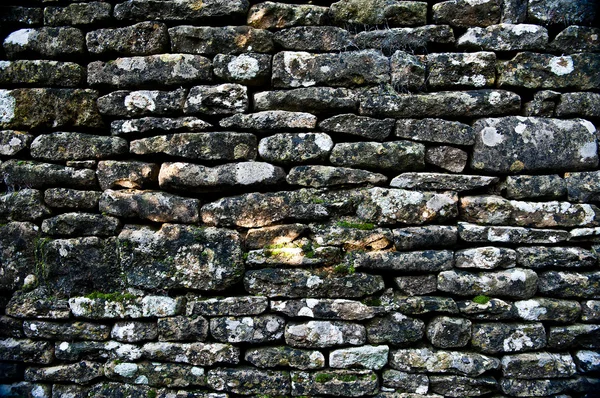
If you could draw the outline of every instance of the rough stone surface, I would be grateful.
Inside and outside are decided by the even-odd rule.
[[[427,25],[411,28],[394,28],[383,30],[376,30],[359,32],[354,39],[354,43],[360,48],[368,48],[379,49],[388,54],[393,54],[396,50],[413,51],[422,51],[433,45],[442,44],[450,44],[454,43],[454,35],[450,26],[446,25]]]
[[[115,137],[106,137],[87,134],[62,132],[43,135],[38,136],[31,144],[31,154],[33,158],[55,161],[96,159],[104,159],[109,157],[121,155],[127,152],[127,141],[121,138]]]
[[[401,26],[424,25],[427,21],[427,4],[424,2],[410,1],[382,0],[372,1],[350,0],[344,0],[331,4],[331,10],[332,17],[337,24],[374,25],[385,24],[391,26]]]
[[[89,25],[101,23],[105,23],[109,21],[112,8],[111,5],[103,2],[90,2],[86,3],[74,3],[64,7],[55,7],[51,6],[44,9],[44,21],[45,25],[58,26],[72,25],[77,26]]]
[[[501,10],[499,3],[493,0],[482,0],[478,1],[460,0],[450,0],[441,2],[436,4],[432,7],[433,15],[433,20],[437,23],[446,23],[456,27],[485,26],[496,24],[500,22]]]
[[[546,295],[564,298],[596,298],[600,296],[600,272],[579,273],[559,271],[548,271],[540,274],[539,283],[539,291]]]
[[[461,145],[472,145],[474,142],[474,134],[473,130],[469,125],[459,122],[455,122],[432,118],[420,119],[399,119],[396,123],[395,133],[397,137],[412,139],[412,140],[454,144]]]
[[[496,57],[493,52],[476,52],[463,54],[449,53],[443,53],[431,54],[427,55],[428,85],[432,88],[461,87],[466,87],[481,88],[494,86],[495,78],[495,67]]]
[[[271,300],[271,309],[275,311],[284,313],[287,317],[307,317],[320,319],[339,320],[362,320],[372,318],[376,313],[374,309],[358,301],[342,299],[302,299],[298,300],[287,300],[283,301]]]
[[[587,118],[600,117],[600,94],[589,92],[576,92],[574,93],[565,93],[560,96],[560,100],[556,106],[556,115],[561,117],[570,116],[579,116]]]
[[[379,251],[350,253],[347,257],[347,262],[356,269],[362,268],[414,272],[436,272],[451,269],[454,264],[453,252],[447,250],[441,251],[428,250],[426,251],[396,252]]]
[[[546,175],[542,176],[528,175],[520,175],[518,176],[509,176],[506,180],[506,197],[513,199],[557,199],[565,196],[567,192],[567,180],[557,175]]]
[[[319,128],[324,131],[330,133],[339,133],[362,137],[378,141],[383,141],[389,136],[394,126],[394,119],[385,119],[381,120],[352,114],[342,114],[326,119],[319,123]]]
[[[559,377],[570,377],[576,373],[575,363],[569,354],[557,354],[543,352],[539,353],[531,353],[511,355],[507,355],[502,358],[502,369],[504,377],[514,377],[524,379],[551,378]]]
[[[199,220],[199,206],[200,202],[196,199],[190,199],[158,191],[121,190],[123,191],[105,190],[100,199],[99,207],[101,211],[114,216],[129,218],[138,218],[145,219],[157,222],[171,222],[194,223]]]
[[[599,36],[600,30],[597,28],[582,26],[568,26],[555,37],[551,44],[552,47],[558,51],[564,53],[587,52],[597,52],[600,48],[600,38]]]
[[[208,27],[178,26],[169,29],[169,35],[171,39],[171,48],[173,52],[209,55],[224,54],[238,54],[252,51],[260,53],[268,52],[273,50],[273,44],[270,32],[245,26]]]
[[[425,155],[425,159],[426,163],[436,166],[444,170],[455,173],[459,173],[463,171],[467,165],[468,159],[468,153],[465,151],[454,147],[446,146],[439,146],[427,148]]]
[[[546,28],[537,25],[529,24],[517,24],[501,23],[503,24],[491,25],[485,28],[477,27],[469,27],[465,34],[464,34],[457,39],[457,47],[462,49],[495,51],[538,51],[546,49],[548,45],[548,32]]]
[[[454,175],[438,173],[402,173],[390,181],[390,186],[396,188],[423,190],[464,191],[487,187],[498,181],[495,177],[474,176],[464,175]]]
[[[428,339],[435,347],[444,348],[448,348],[463,347],[467,345],[471,336],[471,321],[460,318],[455,318],[444,316],[439,316],[430,321],[427,326],[426,333]]]
[[[124,2],[116,5],[113,12],[114,17],[118,20],[144,21],[149,20],[178,21],[204,21],[212,17],[234,17],[246,13],[248,9],[248,1],[244,0],[205,0],[200,4],[192,0],[175,1],[171,0],[156,2],[157,1],[135,0]]]
[[[46,219],[42,222],[42,230],[45,234],[53,236],[116,236],[117,230],[120,226],[120,222],[118,218],[107,216],[88,213],[65,213],[54,217]]]
[[[213,60],[213,66],[215,75],[220,78],[228,82],[242,84],[252,86],[259,86],[265,84],[269,79],[271,72],[272,55],[253,53],[245,53],[240,55],[222,54],[217,54]]]
[[[164,115],[179,112],[182,110],[186,95],[184,88],[171,91],[148,90],[126,91],[124,90],[116,91],[98,98],[97,105],[100,113],[107,116],[130,117],[135,117],[147,115]],[[128,123],[135,123],[131,121]]]
[[[338,27],[326,26],[298,26],[275,32],[272,38],[276,44],[286,50],[307,51],[341,51],[352,46],[352,37],[351,33],[344,29]]]
[[[143,356],[148,359],[152,360],[173,362],[180,363],[187,363],[198,366],[209,366],[218,363],[229,363],[233,364],[238,363],[240,354],[239,349],[231,345],[218,343],[181,343],[160,342],[156,343],[146,343],[142,348]]]
[[[536,269],[552,268],[556,267],[561,268],[568,268],[591,267],[596,266],[597,259],[593,252],[582,248],[574,247],[553,247],[533,246],[531,247],[523,247],[517,248],[517,263],[521,266]]]
[[[545,244],[563,242],[569,239],[570,235],[568,231],[552,229],[537,229],[517,227],[496,227],[482,226],[466,223],[459,223],[458,230],[460,238],[469,242],[507,242],[521,244]]]
[[[25,161],[9,160],[0,165],[0,173],[2,174],[4,182],[7,186],[15,189],[19,189],[24,187],[41,188],[56,186],[68,186],[76,188],[96,188],[96,180],[93,170],[77,169],[50,163],[45,163],[34,161]]]
[[[248,104],[247,87],[240,85],[227,83],[216,86],[193,86],[190,90],[184,105],[184,113],[189,114],[226,115],[238,113],[245,113],[248,109]]]
[[[399,250],[404,250],[421,249],[439,247],[450,247],[456,244],[458,237],[457,228],[450,226],[425,226],[419,227],[398,228],[393,230],[395,246]]]
[[[80,29],[68,27],[43,27],[41,28],[35,28],[21,29],[13,32],[4,39],[3,45],[7,56],[11,59],[16,59],[21,56],[24,56],[53,59],[65,56],[72,58],[83,54],[85,46],[85,37]]]
[[[50,215],[51,211],[44,204],[40,190],[31,189],[27,188],[19,191],[6,194],[0,196],[0,222],[17,221],[35,221]]]
[[[320,368],[324,367],[325,362],[325,358],[321,352],[294,348],[283,346],[271,347],[255,348],[247,350],[245,356],[245,360],[254,365],[261,368],[288,367],[306,370]]]
[[[284,319],[280,317],[272,315],[264,315],[266,316],[248,317],[237,318],[235,317],[224,317],[211,319],[210,324],[211,335],[218,341],[222,342],[237,343],[262,343],[276,341],[280,339],[283,335],[285,323]]]
[[[273,111],[265,111],[249,114],[238,114],[225,118],[220,121],[220,126],[224,128],[236,128],[260,132],[265,132],[283,130],[306,130],[316,128],[317,118],[309,113],[301,112]]]
[[[425,325],[422,320],[408,317],[399,312],[393,312],[386,316],[375,318],[369,321],[366,326],[367,336],[369,343],[374,344],[379,344],[406,345],[420,340],[424,334]]]
[[[24,86],[38,86],[75,87],[85,82],[85,69],[76,63],[70,62],[47,61],[41,60],[19,60],[17,61],[4,61],[0,63],[0,83],[8,85],[11,84],[18,84]]]
[[[163,53],[167,50],[168,44],[168,34],[166,25],[161,23],[151,22],[143,22],[128,27],[112,29],[100,29],[86,33],[86,44],[89,52],[93,54],[107,54],[131,56],[148,55]]]
[[[330,162],[336,166],[341,166],[393,171],[403,171],[418,170],[424,168],[424,163],[425,147],[421,144],[415,143],[408,141],[394,141],[385,143],[373,142],[343,143],[336,144],[331,153],[330,158]]]
[[[506,117],[498,118],[482,119],[474,124],[476,141],[471,166],[476,170],[491,172],[509,173],[560,170],[578,170],[594,168],[598,162],[598,157],[596,145],[596,128],[589,122],[581,119],[563,120],[540,118]],[[551,150],[552,156],[547,155]]]
[[[317,114],[321,114],[331,112],[342,112],[355,111],[357,107],[356,96],[354,92],[344,88],[311,87],[288,90],[270,91],[265,91],[254,94],[254,111],[281,110],[297,112],[307,112]]]
[[[487,356],[476,353],[455,351],[432,350],[428,348],[409,348],[395,350],[390,352],[390,366],[394,369],[413,373],[422,372],[448,373],[453,374],[471,376],[478,376],[489,370],[498,369],[500,366],[500,360]]]
[[[388,358],[389,350],[389,346],[363,346],[361,347],[355,347],[331,351],[329,358],[329,363],[332,368],[349,368],[356,367],[377,370],[386,365]]]
[[[316,372],[301,372],[295,371],[291,372],[292,384],[292,394],[296,396],[305,394],[314,395],[327,395],[348,396],[352,397],[357,396],[363,396],[364,394],[373,395],[377,392],[379,385],[377,375],[371,371],[365,370],[362,371],[358,370],[351,371],[345,370],[338,371]]]
[[[320,166],[297,166],[292,168],[286,178],[288,184],[306,186],[316,188],[340,185],[349,185],[366,184],[379,185],[387,182],[387,178],[383,174],[368,172],[368,171],[342,167]]]
[[[459,268],[495,269],[496,268],[513,268],[516,264],[517,256],[517,252],[511,249],[492,247],[483,247],[477,248],[460,250],[455,252],[455,266]]]
[[[318,161],[324,160],[329,154],[333,147],[333,141],[329,135],[322,133],[280,133],[261,139],[258,146],[258,153],[264,160],[280,164],[294,164]]]
[[[471,344],[474,348],[484,353],[491,354],[518,352],[537,350],[546,347],[546,333],[542,323],[518,324],[478,323],[474,323],[472,333]]]
[[[587,25],[594,20],[597,12],[597,8],[594,3],[586,0],[577,0],[573,1],[561,0],[554,0],[549,2],[541,0],[529,0],[527,10],[528,20],[545,25],[559,25],[564,24],[567,20],[569,24],[580,25]]]
[[[529,298],[533,296],[537,289],[538,278],[536,273],[528,269],[512,268],[507,270],[499,271],[477,273],[473,273],[465,271],[457,271],[453,270],[441,272],[438,276],[438,289],[447,292],[458,295],[475,295],[479,294],[512,298]]]
[[[209,129],[213,125],[195,117],[188,116],[177,118],[169,118],[147,117],[138,119],[118,120],[111,122],[111,134],[125,137],[129,136],[146,135],[150,135],[156,132],[171,132],[175,133],[184,131],[195,132]]]
[[[247,19],[247,24],[257,28],[265,29],[280,28],[284,28],[301,25],[305,26],[318,25],[324,24],[327,20],[328,8],[324,7],[307,4],[287,4],[267,1],[252,6],[249,11]]]
[[[163,54],[155,55],[121,58],[109,62],[96,61],[88,64],[88,83],[92,86],[108,86],[119,88],[159,85],[173,86],[200,81],[210,81],[212,77],[211,70],[211,61],[203,56],[187,54]]]

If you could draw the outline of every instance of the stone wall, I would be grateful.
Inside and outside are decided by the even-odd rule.
[[[4,0],[0,9],[0,316],[0,397],[117,397],[354,396],[401,397],[528,396],[593,397],[600,391],[600,182],[597,127],[600,119],[600,9],[596,0],[466,0],[436,1],[363,0],[276,2],[239,0]]]

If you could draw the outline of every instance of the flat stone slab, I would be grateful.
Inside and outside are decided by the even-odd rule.
[[[500,360],[481,354],[469,352],[434,350],[427,348],[409,348],[390,351],[390,366],[394,369],[415,373],[427,372],[444,373],[472,376],[478,376],[487,371],[500,368]]]
[[[139,90],[133,91],[121,90],[112,92],[98,98],[97,104],[99,112],[103,115],[121,117],[136,117],[150,115],[167,115],[181,113],[182,111],[187,92],[185,89],[182,88],[171,91],[157,90]],[[136,124],[136,121],[129,120],[128,123]]]
[[[530,24],[515,24],[501,23],[503,24],[491,25],[485,28],[479,27],[469,27],[466,32],[457,39],[457,47],[462,49],[496,51],[538,51],[546,49],[549,40],[547,28],[541,26]]]
[[[593,124],[582,119],[563,120],[544,118],[509,116],[501,118],[490,118],[477,121],[474,125],[476,141],[473,150],[471,165],[475,170],[497,173],[510,173],[559,170],[570,171],[593,169],[598,165],[598,160],[596,136],[596,129]]]
[[[273,50],[272,34],[268,31],[247,26],[201,27],[185,25],[173,27],[169,29],[169,34],[171,41],[171,51],[176,52],[208,55],[225,54],[238,54],[248,52],[267,53]]]
[[[380,185],[387,182],[387,177],[382,174],[361,170],[343,167],[319,166],[294,166],[290,171],[286,178],[288,184],[306,186],[316,188],[331,186],[346,185],[354,185],[365,184]]]
[[[425,145],[408,141],[393,141],[384,143],[374,142],[338,143],[333,148],[330,155],[330,161],[333,165],[338,166],[394,171],[398,172],[403,171],[418,170],[424,168]]]
[[[220,126],[224,128],[231,128],[255,131],[260,132],[265,132],[283,130],[304,130],[315,129],[317,122],[317,117],[309,113],[303,112],[297,112],[279,111],[275,110],[273,111],[266,111],[248,114],[238,114],[225,118],[220,121]]]
[[[470,295],[485,295],[502,297],[526,299],[531,297],[537,292],[538,275],[533,271],[528,269],[514,268],[506,270],[475,273],[465,271],[455,270],[443,271],[438,274],[438,289],[453,294],[461,296]]]
[[[352,112],[356,110],[358,106],[355,92],[345,88],[317,87],[307,87],[288,90],[269,91],[265,91],[254,94],[254,111],[281,110],[297,112],[308,112],[314,114],[348,112]]]
[[[538,229],[518,227],[494,226],[483,226],[462,222],[458,222],[458,229],[460,238],[468,242],[499,242],[519,244],[548,244],[562,242],[569,240],[571,236],[569,232],[565,230],[549,229]]]
[[[134,0],[117,4],[114,8],[114,17],[119,20],[144,21],[150,20],[169,21],[183,21],[187,22],[198,21],[205,21],[211,17],[227,16],[232,17],[243,15],[248,11],[248,2],[244,0],[203,0],[201,8],[197,6],[198,3],[193,0],[185,0],[181,1],[173,0],[161,1],[160,3],[143,0]]]
[[[457,175],[438,173],[403,173],[396,177],[390,182],[390,186],[396,188],[426,190],[440,190],[447,191],[449,190],[458,192],[472,190],[487,187],[495,183],[499,180],[497,177],[491,177],[471,175]]]
[[[32,142],[30,150],[32,158],[56,161],[98,159],[103,159],[121,155],[127,153],[128,147],[127,141],[122,138],[117,137],[103,136],[79,133],[62,132],[40,135]]]

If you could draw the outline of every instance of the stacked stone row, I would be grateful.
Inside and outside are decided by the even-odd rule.
[[[319,5],[235,0],[187,0],[73,1],[33,0],[0,8],[0,33],[3,50],[0,71],[0,240],[0,396],[79,397],[375,396],[379,397],[548,396],[591,396],[600,389],[600,245],[600,180],[597,124],[600,117],[600,34],[597,3],[585,0],[477,0],[425,1],[367,0],[318,1]]]

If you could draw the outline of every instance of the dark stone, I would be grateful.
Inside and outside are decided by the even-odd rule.
[[[370,30],[359,32],[354,38],[354,44],[360,48],[367,48],[378,49],[386,54],[392,54],[398,50],[424,52],[429,46],[444,44],[453,44],[455,40],[453,31],[451,27],[447,25],[426,25],[412,28],[393,28],[381,30]]]
[[[586,0],[528,0],[527,19],[529,21],[543,25],[589,25],[593,22],[598,12],[598,6],[594,1]]]
[[[11,291],[16,290],[22,287],[28,275],[35,274],[36,268],[36,258],[35,253],[36,247],[36,243],[39,243],[39,226],[28,222],[11,222],[4,225],[0,226],[0,291]]]
[[[114,380],[134,385],[137,384],[144,384],[157,387],[168,387],[177,388],[195,386],[206,386],[206,376],[203,368],[187,365],[163,363],[135,363],[112,361],[105,364],[105,376],[110,380]],[[148,391],[146,396],[151,395]]]
[[[89,32],[86,35],[86,42],[88,51],[93,54],[102,55],[106,54],[111,55],[118,55],[133,56],[159,54],[167,51],[169,41],[167,27],[164,23],[150,22],[143,22],[131,26],[113,29],[102,29]]]
[[[34,158],[55,161],[75,160],[98,159],[103,159],[121,155],[127,153],[128,147],[127,141],[118,137],[100,136],[80,133],[59,132],[48,134],[40,135],[31,143],[31,156]]]
[[[532,297],[535,293],[537,289],[538,278],[536,273],[528,269],[513,268],[500,271],[473,273],[464,271],[457,271],[453,270],[441,272],[438,276],[438,288],[439,290],[462,296],[471,295],[484,295],[526,299]]]
[[[380,270],[389,270],[409,272],[436,272],[451,269],[454,264],[454,259],[453,252],[448,250],[439,251],[430,250],[424,251],[398,252],[377,251],[369,252],[352,252],[346,255],[346,263],[357,269],[362,268]]]
[[[225,391],[236,394],[241,393],[246,395],[253,394],[264,394],[277,396],[290,394],[291,385],[289,372],[285,371],[280,371],[264,370],[249,368],[218,368],[213,369],[208,372],[207,382],[208,386],[217,391]]]
[[[51,211],[44,205],[40,190],[31,189],[27,188],[22,190],[6,194],[0,196],[0,223],[4,223],[10,221],[35,221],[50,215]]]
[[[214,343],[183,343],[161,342],[146,343],[142,348],[143,356],[148,359],[158,361],[182,363],[187,363],[198,366],[210,366],[219,363],[237,364],[239,361],[240,352],[238,348],[228,344]]]
[[[43,341],[35,341],[27,339],[17,339],[9,338],[7,339],[0,340],[0,360],[5,361],[15,361],[27,363],[42,364],[50,364],[53,360],[53,345],[51,342]]]
[[[437,277],[434,275],[419,275],[417,276],[405,276],[395,277],[394,280],[398,288],[398,293],[409,296],[426,295],[437,292]]]
[[[371,319],[366,325],[367,337],[370,344],[381,344],[404,345],[416,342],[422,339],[424,335],[425,323],[419,319],[407,317],[401,313],[397,312],[393,312],[384,317]]]
[[[82,340],[108,340],[111,329],[105,325],[86,322],[78,322],[64,323],[41,321],[32,320],[23,322],[23,329],[25,334],[28,338],[47,339]]]
[[[600,117],[600,94],[591,92],[577,92],[573,93],[560,94],[560,100],[556,106],[556,116],[562,117],[571,116],[578,116],[588,118],[593,118]]]
[[[233,17],[244,15],[248,11],[249,5],[248,0],[203,0],[200,4],[195,0],[184,0],[180,1],[172,0],[161,0],[157,1],[153,0],[134,0],[123,2],[116,5],[113,12],[114,17],[118,20],[144,21],[151,20],[174,21],[184,21],[187,23],[203,21],[209,21],[211,17]]]
[[[593,272],[581,273],[557,271],[548,271],[539,274],[539,291],[544,294],[550,296],[564,298],[596,298],[600,297],[600,272]]]
[[[379,388],[379,383],[377,374],[372,371],[366,370],[341,370],[331,371],[307,372],[291,371],[292,385],[292,395],[297,396],[306,394],[310,396],[331,395],[353,397],[357,397],[376,394]]]
[[[112,5],[108,3],[92,1],[85,3],[74,3],[64,7],[54,7],[52,6],[44,8],[44,25],[59,26],[73,25],[78,26],[107,23],[111,18]]]
[[[398,172],[402,171],[419,170],[425,167],[424,157],[425,155],[425,146],[421,144],[415,143],[408,141],[395,141],[386,143],[372,142],[337,143],[331,152],[330,161],[334,166],[340,166],[392,171]]]
[[[557,175],[545,175],[541,176],[527,175],[522,175],[518,176],[509,176],[506,180],[506,197],[513,199],[536,199],[540,198],[557,199],[565,196],[567,192],[567,183],[568,181]]]
[[[254,94],[254,111],[281,110],[297,112],[307,112],[316,114],[348,112],[352,112],[356,110],[358,105],[355,93],[349,89],[343,88],[317,87],[308,87],[289,90],[267,91],[261,92]]]
[[[78,29],[70,27],[43,27],[39,28],[21,29],[13,32],[5,38],[3,44],[6,54],[9,59],[16,59],[24,57],[33,58],[52,59],[56,58],[69,57],[73,58],[84,54],[85,44],[85,40],[83,32]]]
[[[150,322],[126,321],[121,321],[114,324],[111,331],[111,338],[121,342],[132,343],[143,341],[155,340],[158,336],[157,326],[156,323]]]
[[[188,299],[186,312],[188,316],[202,315],[207,316],[233,316],[256,315],[265,312],[268,307],[268,299],[265,297],[251,296],[243,296],[239,297],[215,298],[198,298],[193,300]]]
[[[284,28],[301,25],[307,26],[316,25],[322,25],[327,22],[329,10],[328,8],[309,4],[289,4],[267,1],[252,6],[248,12],[247,23],[256,28],[267,29],[280,28]]]
[[[476,2],[467,0],[450,0],[435,4],[432,8],[434,22],[440,24],[446,23],[456,27],[487,26],[496,24],[500,22],[501,14],[501,7],[499,3],[494,0],[481,0]]]
[[[180,316],[161,318],[157,322],[158,341],[205,341],[208,335],[209,321],[202,316],[194,315],[190,317]]]
[[[265,30],[252,28],[247,26],[205,27],[186,26],[173,27],[169,29],[169,34],[171,41],[171,50],[174,52],[209,55],[224,54],[238,54],[246,52],[268,53],[273,50],[272,34]]]
[[[596,52],[600,50],[600,29],[598,28],[582,26],[568,26],[555,37],[551,44],[552,48],[560,53],[592,52]]]
[[[289,317],[306,317],[319,319],[338,320],[362,320],[372,318],[376,312],[373,308],[366,305],[358,301],[343,299],[298,299],[300,300],[271,301],[271,310],[281,312]]]
[[[403,173],[395,177],[390,183],[390,187],[417,190],[429,190],[454,191],[459,192],[473,190],[488,187],[498,181],[498,177],[490,177],[470,175],[457,175],[438,173]]]
[[[115,161],[109,160],[99,162],[97,168],[98,181],[102,190],[124,188],[130,188],[139,189],[158,181],[158,173],[159,169],[157,164],[134,161]]]
[[[171,91],[146,90],[134,91],[116,91],[98,98],[97,105],[100,113],[107,116],[128,117],[137,117],[147,115],[166,115],[182,112],[187,92],[185,89],[181,88]],[[134,121],[129,121],[129,123],[134,123]]]
[[[286,322],[284,318],[273,315],[260,315],[262,316],[244,317],[224,317],[212,318],[210,321],[210,331],[213,338],[218,341],[226,343],[243,343],[254,344],[271,342],[279,340],[283,337],[284,329]]]
[[[581,312],[581,306],[577,301],[571,300],[563,300],[544,298],[534,298],[529,300],[515,302],[514,305],[520,318],[529,321],[551,321],[565,323],[572,323],[579,319]]]
[[[68,87],[74,87],[81,85],[85,82],[86,72],[82,66],[72,62],[64,62],[40,60],[19,60],[17,61],[6,61],[0,62],[0,83],[7,85],[32,86],[38,87],[43,86]]]
[[[561,268],[568,268],[591,267],[596,266],[598,260],[593,252],[579,247],[554,247],[535,246],[531,247],[523,247],[517,248],[517,263],[521,266],[536,269],[552,268],[556,267]]]
[[[426,163],[454,173],[461,173],[466,167],[468,159],[468,153],[464,150],[449,146],[437,146],[433,147],[427,148],[425,158]]]
[[[575,325],[549,327],[548,344],[550,348],[562,350],[572,348],[581,348],[596,349],[600,348],[600,325],[573,324]]]
[[[328,26],[300,26],[282,30],[274,33],[273,38],[274,42],[280,47],[286,50],[307,51],[323,51],[328,52],[337,51],[341,51],[352,46],[352,37],[351,33],[344,29],[338,27]]]
[[[152,135],[156,133],[169,132],[173,133],[184,132],[197,132],[210,129],[212,125],[196,117],[186,116],[188,117],[170,118],[147,117],[138,119],[116,120],[111,123],[111,129],[112,135],[127,137],[127,136]]]
[[[399,250],[432,249],[438,247],[451,247],[455,245],[458,239],[458,235],[456,227],[450,226],[434,226],[413,227],[393,229],[395,247]]]
[[[496,55],[492,52],[477,52],[473,53],[439,53],[427,55],[427,64],[428,76],[427,83],[429,87],[434,89],[460,87],[469,88],[478,88],[493,87],[495,82],[496,74]]]
[[[471,343],[472,347],[484,353],[493,354],[540,350],[546,346],[546,333],[542,323],[517,324],[515,323],[508,324],[496,323],[473,323]]]
[[[71,382],[83,385],[88,383],[93,380],[100,378],[104,375],[102,363],[86,361],[82,361],[74,364],[58,365],[46,368],[27,368],[25,372],[25,379],[29,381],[67,382]]]
[[[278,346],[274,347],[268,347],[252,348],[247,350],[244,359],[256,367],[263,368],[288,367],[300,369],[315,369],[324,367],[325,363],[325,357],[321,352],[317,351],[298,349],[285,346]]]
[[[402,26],[425,25],[427,22],[427,6],[426,2],[412,1],[382,0],[369,1],[361,0],[342,0],[332,4],[330,10],[333,19],[336,23],[346,25],[371,25]]]
[[[465,34],[459,37],[457,41],[457,47],[461,49],[493,51],[544,51],[548,45],[548,32],[546,28],[540,26],[529,24],[511,24],[503,23],[496,25],[492,25],[485,28],[477,27],[469,27]]]
[[[502,358],[502,369],[504,377],[511,377],[523,379],[531,379],[560,378],[573,376],[576,372],[575,364],[570,354],[560,354],[554,353],[540,352],[538,353],[530,353],[511,355],[507,355]]]
[[[445,373],[469,376],[478,376],[487,371],[500,368],[500,360],[473,352],[469,352],[434,350],[427,348],[409,348],[395,350],[390,353],[390,366],[395,369],[412,373]]]
[[[460,376],[434,376],[429,377],[429,385],[431,392],[441,394],[446,397],[454,397],[477,396],[485,395],[489,393],[495,392],[499,389],[495,378],[490,376],[477,378],[472,378]]]
[[[213,60],[213,68],[216,76],[228,82],[242,84],[250,86],[259,86],[263,85],[269,81],[271,74],[272,55],[253,53],[245,53],[240,55],[231,55],[217,54]]]
[[[97,185],[94,171],[84,169],[80,170],[70,167],[49,163],[43,163],[35,161],[25,161],[12,159],[2,163],[0,167],[0,173],[3,177],[5,185],[12,188],[17,189],[24,187],[41,188],[56,186],[68,186],[76,188],[95,188]]]
[[[85,210],[89,210],[96,209],[100,200],[101,192],[93,191],[85,191],[63,188],[52,188],[46,190],[44,193],[44,200],[47,205],[54,208]]]
[[[105,190],[100,199],[99,210],[104,213],[118,217],[146,219],[156,222],[170,222],[195,223],[199,221],[199,211],[200,203],[198,199],[186,198],[159,191],[124,190],[120,191]]]
[[[116,235],[117,231],[121,224],[118,218],[103,215],[87,213],[65,213],[54,217],[46,219],[42,222],[42,231],[46,234],[52,236],[111,236]]]
[[[464,145],[471,145],[475,142],[473,129],[468,125],[463,123],[438,119],[429,118],[425,119],[401,119],[396,122],[395,135],[399,137],[419,141],[423,141]]]
[[[427,337],[433,346],[441,348],[448,348],[463,347],[467,345],[471,336],[471,321],[465,319],[443,316],[438,316],[431,320],[427,326],[426,333]]]

